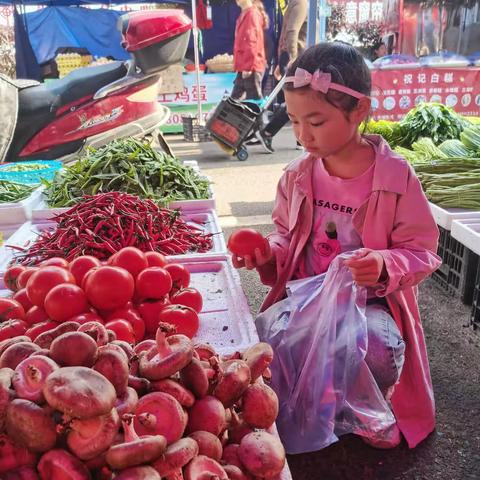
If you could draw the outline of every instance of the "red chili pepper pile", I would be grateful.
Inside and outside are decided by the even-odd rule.
[[[180,218],[180,211],[159,208],[155,203],[149,200],[141,200],[138,196],[117,192],[110,192],[93,196],[85,196],[82,201],[66,212],[53,218],[58,227],[53,231],[44,231],[27,252],[16,257],[16,262],[26,265],[39,262],[52,257],[59,256],[69,261],[80,255],[92,255],[102,260],[106,259],[124,247],[133,246],[143,251],[156,251],[165,255],[184,254],[188,252],[206,252],[212,248],[212,234],[205,234],[201,229],[190,225]]]

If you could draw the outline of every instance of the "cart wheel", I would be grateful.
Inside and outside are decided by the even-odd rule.
[[[238,160],[241,161],[245,161],[248,159],[249,155],[248,151],[244,148],[240,148],[242,149],[239,149],[236,155]]]

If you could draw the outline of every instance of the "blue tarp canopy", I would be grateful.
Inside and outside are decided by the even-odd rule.
[[[159,3],[151,0],[0,0],[0,5],[17,5],[28,6],[32,5],[59,6],[78,6],[90,4],[97,4],[107,5],[124,4],[147,3]],[[162,0],[162,3],[186,3],[186,0]]]

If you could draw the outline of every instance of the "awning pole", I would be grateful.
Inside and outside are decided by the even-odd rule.
[[[195,69],[196,78],[197,94],[197,117],[200,124],[203,124],[202,111],[201,97],[200,86],[200,64],[198,42],[198,32],[196,10],[196,0],[191,0],[192,16],[193,26],[192,30],[193,30],[194,53]]]

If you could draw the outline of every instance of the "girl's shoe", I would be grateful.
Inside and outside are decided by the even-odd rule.
[[[374,448],[381,449],[391,449],[397,447],[401,442],[401,434],[399,429],[396,423],[380,435],[378,439],[373,438],[361,437],[364,442],[370,446]]]

